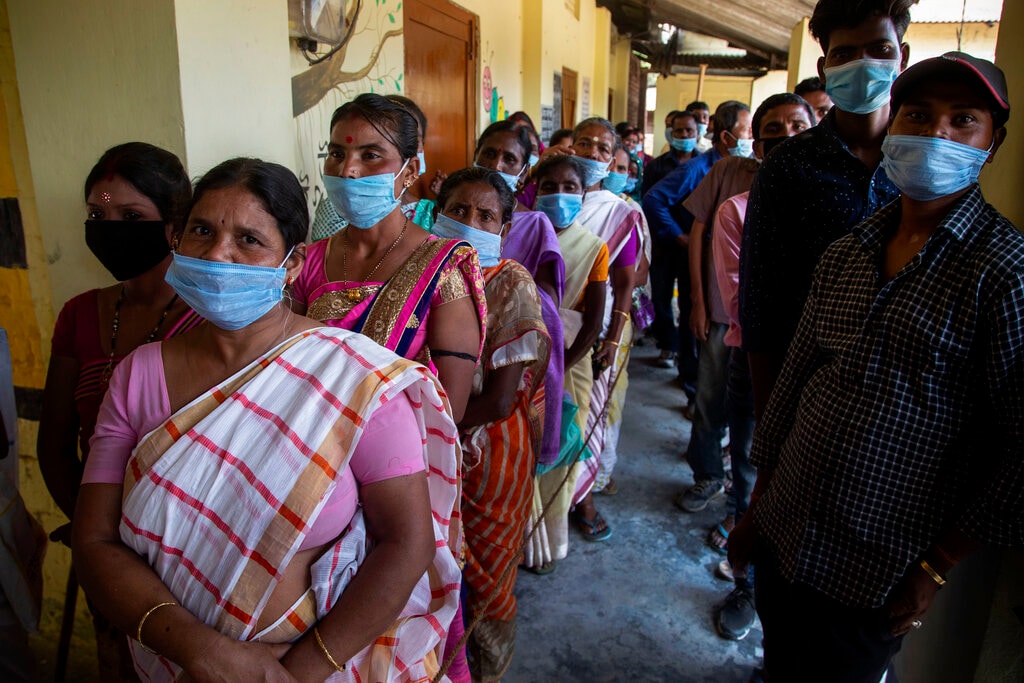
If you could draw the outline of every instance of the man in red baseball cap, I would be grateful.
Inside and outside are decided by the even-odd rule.
[[[735,567],[755,561],[757,606],[764,630],[766,675],[771,681],[878,681],[907,633],[928,624],[928,607],[956,564],[982,544],[1024,546],[1024,268],[1024,235],[985,201],[976,180],[982,167],[995,156],[1005,136],[1010,107],[1004,76],[995,64],[955,51],[906,69],[892,85],[891,124],[883,144],[883,169],[903,195],[830,246],[820,260],[798,329],[754,440],[751,460],[760,470],[748,514],[729,537],[729,557]]]

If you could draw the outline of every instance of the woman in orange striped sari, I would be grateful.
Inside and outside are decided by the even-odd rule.
[[[543,380],[550,354],[550,339],[542,319],[540,300],[531,274],[513,260],[500,259],[501,239],[509,228],[515,200],[502,177],[490,169],[472,168],[455,172],[445,181],[438,196],[438,214],[433,230],[438,236],[468,240],[477,250],[484,275],[487,312],[484,352],[475,374],[471,396],[460,426],[464,455],[462,514],[466,544],[464,580],[467,589],[466,610],[473,625],[468,643],[469,667],[475,681],[498,681],[510,664],[514,644],[516,603],[513,591],[523,536],[532,501],[534,468],[542,427],[544,396]]]

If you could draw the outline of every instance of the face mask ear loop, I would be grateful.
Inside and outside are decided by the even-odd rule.
[[[395,175],[396,179],[401,176],[411,160],[411,158],[405,160],[405,162],[398,172]],[[396,196],[396,200],[400,201],[404,195],[409,186],[403,183],[403,187],[401,192]]]
[[[282,268],[288,260],[293,253],[296,245],[293,245],[291,249],[289,249],[289,250],[281,263],[278,267],[278,268]]]

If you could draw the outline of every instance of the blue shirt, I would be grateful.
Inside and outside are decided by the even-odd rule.
[[[886,207],[828,248],[818,264],[797,333],[752,444],[750,463],[775,472],[766,490],[752,510],[754,521],[787,579],[806,584],[849,607],[880,607],[902,575],[946,531],[954,526],[979,542],[1007,546],[1024,545],[1024,325],[1024,235],[985,202],[976,184],[954,207],[921,248],[888,282],[882,276],[886,240],[896,231],[902,210],[899,200]]]
[[[873,171],[851,153],[834,129],[834,113],[830,112],[821,123],[779,145],[765,159],[752,187],[744,227],[740,257],[739,313],[743,337],[742,348],[747,351],[784,353],[795,332],[810,286],[815,266],[827,247],[900,194],[880,166]]]
[[[709,151],[682,164],[644,193],[643,200],[643,207],[652,235],[660,239],[671,240],[682,234],[688,234],[693,222],[693,215],[682,207],[682,203],[696,188],[711,168],[723,156],[713,147]]]

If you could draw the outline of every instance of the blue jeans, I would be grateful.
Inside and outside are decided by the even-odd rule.
[[[755,424],[753,395],[747,354],[738,347],[730,347],[726,399],[732,468],[733,486],[727,501],[727,512],[738,522],[746,512],[757,474],[756,468],[748,462]]]
[[[726,390],[729,373],[729,349],[724,342],[727,325],[711,322],[707,340],[699,343],[697,385],[691,437],[687,452],[687,459],[693,471],[694,480],[713,479],[724,480],[724,473],[721,442],[725,435],[728,422],[726,407]]]

